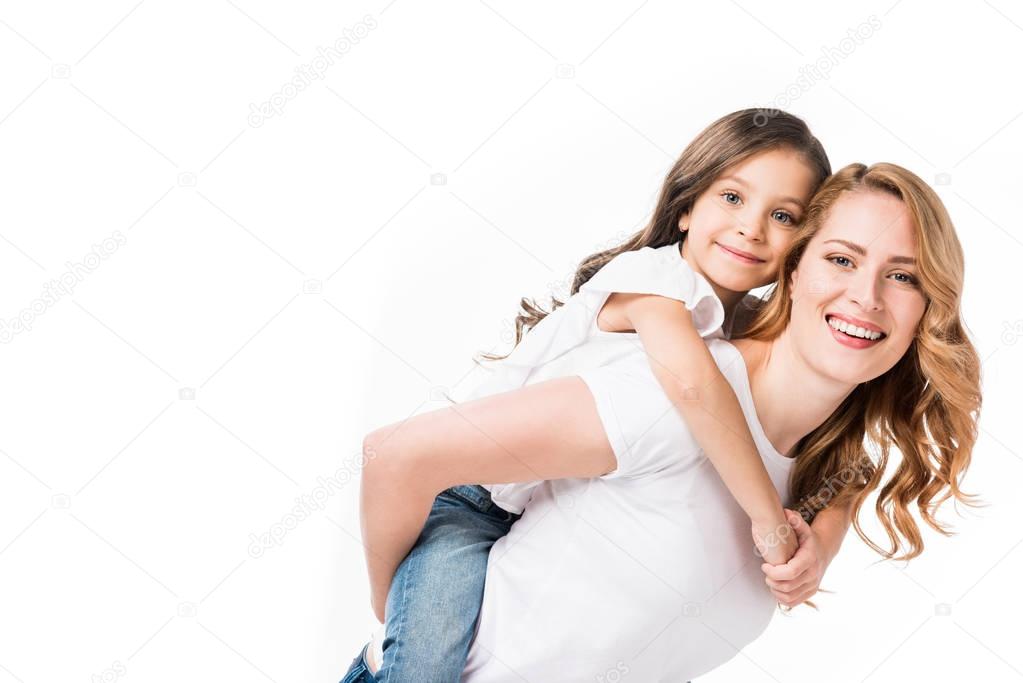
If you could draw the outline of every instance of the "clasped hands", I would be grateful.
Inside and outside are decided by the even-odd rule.
[[[771,557],[772,551],[785,544],[791,544],[793,534],[797,545],[794,554],[783,564],[762,563],[761,568],[765,576],[765,581],[777,601],[786,608],[790,609],[812,597],[818,591],[820,582],[829,563],[823,547],[812,528],[799,513],[786,508],[785,513],[789,528],[780,528],[775,532],[759,534],[755,524],[750,528],[755,544],[762,558]]]

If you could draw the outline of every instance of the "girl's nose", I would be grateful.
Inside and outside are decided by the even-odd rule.
[[[751,241],[759,241],[763,240],[765,232],[765,227],[761,216],[751,212],[740,217],[738,221],[738,229],[741,234]]]

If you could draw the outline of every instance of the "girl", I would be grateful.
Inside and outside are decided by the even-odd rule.
[[[568,302],[547,315],[525,300],[516,325],[516,347],[491,377],[466,398],[475,399],[606,364],[643,346],[654,375],[748,518],[768,562],[781,565],[791,557],[796,544],[787,522],[780,498],[761,459],[739,403],[703,340],[724,335],[743,314],[739,304],[748,290],[774,282],[784,253],[796,234],[810,197],[831,172],[826,153],[802,120],[783,112],[767,116],[760,110],[742,110],[715,121],[686,148],[667,177],[650,224],[620,247],[587,257],[577,273]],[[378,680],[455,680],[462,669],[479,607],[489,547],[517,518],[539,481],[550,477],[521,458],[522,470],[512,479],[483,480],[527,482],[489,487],[461,487],[441,501],[429,520],[408,517],[408,510],[420,510],[413,500],[406,509],[385,509],[363,488],[363,525],[374,612],[386,625],[386,637],[377,641]],[[427,530],[408,554],[425,523]]]
[[[366,442],[380,451],[364,470],[364,488],[388,508],[429,507],[432,494],[464,481],[527,479],[522,461],[551,479],[540,484],[523,516],[493,548],[481,614],[462,682],[487,683],[528,680],[553,683],[623,678],[654,682],[687,680],[721,664],[764,631],[774,609],[744,542],[745,514],[706,463],[691,432],[669,402],[643,353],[635,352],[610,364],[425,415],[369,434]],[[733,344],[716,338],[707,345],[739,400],[778,495],[816,508],[816,500],[837,492],[835,502],[852,501],[857,511],[884,476],[891,447],[899,448],[901,462],[879,492],[875,509],[893,547],[888,551],[861,537],[888,559],[910,546],[898,560],[919,556],[923,546],[911,508],[936,531],[947,533],[934,514],[948,498],[974,505],[959,487],[970,461],[980,404],[979,361],[958,313],[963,281],[963,254],[942,203],[926,183],[898,166],[853,164],[832,177],[809,205],[805,227],[786,257],[776,287],[745,338]],[[877,447],[876,462],[866,454],[865,439]],[[405,679],[436,681],[427,674]],[[798,386],[801,401],[788,400]]]

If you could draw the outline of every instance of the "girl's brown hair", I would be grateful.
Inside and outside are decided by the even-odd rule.
[[[743,336],[761,340],[775,339],[788,325],[792,308],[791,277],[811,240],[821,228],[831,207],[846,192],[880,191],[898,197],[909,210],[916,231],[918,274],[926,305],[914,340],[904,356],[884,375],[859,385],[825,422],[798,443],[789,487],[797,509],[809,524],[821,508],[852,503],[853,526],[863,541],[886,559],[908,560],[921,554],[924,544],[908,506],[915,504],[922,520],[942,535],[952,534],[933,517],[938,507],[950,497],[976,508],[975,496],[960,490],[960,480],[967,470],[978,431],[977,421],[981,404],[980,361],[961,320],[960,305],[964,276],[964,256],[949,215],[937,194],[916,175],[896,165],[881,162],[870,167],[856,163],[842,168],[821,187],[808,207],[800,233],[789,247],[777,282]],[[903,455],[891,479],[881,488],[874,508],[890,540],[890,549],[883,549],[867,537],[858,523],[858,513],[868,495],[881,484],[893,446]],[[877,448],[876,463],[866,454],[865,437]],[[909,545],[904,555],[896,557],[904,541]]]
[[[584,259],[576,271],[570,291],[572,295],[603,266],[618,254],[647,247],[655,248],[682,241],[685,235],[678,230],[679,219],[691,209],[695,201],[729,167],[761,152],[781,148],[790,148],[801,154],[815,175],[814,191],[831,174],[831,167],[823,147],[802,119],[780,110],[746,109],[728,114],[709,125],[686,147],[665,178],[656,207],[647,226],[618,246],[592,254]],[[515,319],[515,347],[520,342],[524,334],[537,325],[544,317],[565,303],[553,297],[551,311],[543,311],[534,300],[523,297],[520,302],[521,311]],[[480,354],[486,360],[499,360],[508,356]]]

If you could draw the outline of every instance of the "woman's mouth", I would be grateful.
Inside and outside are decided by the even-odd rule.
[[[887,337],[885,333],[857,326],[831,315],[826,315],[825,320],[831,334],[838,342],[850,348],[859,349],[869,348],[883,341]]]
[[[719,243],[715,243],[722,251],[734,259],[742,263],[750,265],[758,265],[766,262],[764,261],[766,260],[758,258],[747,252],[730,248]]]

